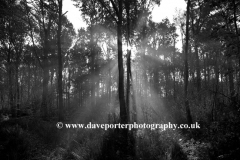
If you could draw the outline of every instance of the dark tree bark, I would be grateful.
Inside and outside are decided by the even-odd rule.
[[[95,94],[95,87],[96,83],[95,78],[95,48],[93,33],[94,35],[93,30],[93,24],[91,24],[90,33],[90,38],[91,54],[91,76],[92,74],[91,83],[92,83],[91,86],[91,106],[94,107],[95,107],[96,103],[95,104],[96,99]]]
[[[126,106],[128,118],[127,122],[128,121],[129,123],[130,119],[130,103],[129,105],[130,99],[130,81],[131,65],[131,50],[129,50],[129,48],[127,48],[127,60],[126,64],[127,68],[127,78],[126,95]],[[128,47],[130,46],[130,18],[129,12],[130,10],[130,5],[129,1],[125,1],[125,5],[127,16],[127,44]]]
[[[120,109],[120,115],[122,125],[127,123],[127,113],[125,101],[124,92],[124,75],[123,62],[122,41],[122,18],[123,8],[123,4],[122,0],[120,0],[119,3],[118,17],[117,34],[118,55],[118,60],[119,78],[119,87],[118,91],[119,95]]]
[[[197,78],[197,89],[199,103],[201,100],[201,93],[200,95],[201,87],[201,80],[200,65],[198,51],[198,43],[196,39],[195,41],[195,45],[194,43],[195,47],[194,45],[196,60],[196,64]]]
[[[61,44],[61,38],[62,22],[62,0],[58,0],[58,27],[57,38],[58,54],[58,84],[59,100],[59,113],[58,117],[59,121],[63,121],[64,120],[63,107],[63,97],[62,80],[62,70],[63,66],[62,61]]]
[[[174,37],[174,46],[173,61],[173,97],[175,102],[176,100],[176,81],[175,68],[176,70],[175,62],[176,48],[176,40]]]
[[[233,73],[234,71],[232,64],[233,63],[232,58],[230,53],[231,49],[229,48],[227,48],[226,56],[227,58],[228,75],[229,81],[229,85],[230,97],[232,105],[230,106],[234,106],[235,104],[234,105],[235,101],[235,96],[234,81]],[[227,27],[227,31],[231,31],[228,21],[227,17],[226,19],[225,17],[225,22]],[[227,15],[229,14],[227,10]]]
[[[44,52],[42,58],[42,66],[41,64],[38,58],[37,58],[39,62],[42,67],[43,71],[43,87],[42,98],[41,111],[41,115],[43,118],[47,118],[48,116],[48,101],[47,103],[48,97],[48,91],[49,73],[49,64],[48,60],[49,50],[49,43],[50,29],[52,24],[52,20],[50,16],[49,15],[49,20],[46,28],[45,24],[46,25],[43,17],[42,23],[43,27],[44,35],[44,43],[43,50]],[[44,18],[44,4],[42,0],[40,1],[41,13]]]
[[[11,59],[11,50],[9,47],[7,56],[8,72],[8,92],[9,90],[8,97],[9,105],[11,109],[12,117],[15,117],[16,115],[16,109],[13,103],[14,98],[13,97],[13,92],[12,73],[13,67]]]
[[[184,77],[184,89],[185,105],[186,111],[188,124],[191,124],[192,122],[192,118],[189,105],[188,94],[188,75],[189,77],[188,70],[188,51],[189,35],[189,16],[190,4],[190,0],[188,0],[187,5],[187,9],[186,26],[186,36],[185,53],[184,65],[185,64],[184,74],[185,72]]]
[[[16,61],[15,68],[16,66],[15,70],[16,68],[16,76],[15,74],[16,78],[15,76],[16,86],[16,110],[17,108],[16,113],[18,116],[18,112],[20,108],[20,92],[18,79],[19,77],[19,71],[20,57],[20,52],[22,51],[16,53]]]
[[[234,14],[234,24],[236,36],[237,42],[237,49],[238,63],[239,69],[240,67],[240,48],[239,46],[240,42],[238,29],[237,24],[237,16],[236,14],[237,10],[237,6],[235,2],[235,0],[233,0],[234,12],[233,10]],[[238,82],[237,91],[239,94],[240,84],[240,71],[238,74]]]

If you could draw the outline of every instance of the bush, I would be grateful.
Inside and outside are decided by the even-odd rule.
[[[76,132],[76,130],[68,132],[66,136],[70,138],[64,143],[68,145],[64,147],[67,148],[65,154],[63,155],[63,159],[80,159],[89,160],[98,159],[98,158],[100,154],[102,140],[104,131],[99,129],[95,129],[91,130],[92,129],[86,130],[81,129],[77,130]]]
[[[209,139],[212,145],[212,151],[211,149],[212,154],[211,155],[213,159],[229,159],[233,160],[238,159],[237,156],[240,150],[240,142],[239,135],[240,131],[239,120],[236,120],[231,119],[224,121],[220,122],[216,122],[212,124],[209,130]]]
[[[1,125],[0,136],[0,144],[4,144],[1,146],[0,153],[0,159],[9,159],[13,160],[28,159],[30,156],[30,152],[31,144],[28,138],[28,134],[18,125],[13,125],[15,126],[8,126],[2,127]]]
[[[169,129],[164,131],[156,130],[153,131],[145,129],[145,132],[140,134],[138,133],[136,138],[137,148],[137,155],[138,159],[150,160],[161,159],[169,159],[176,160],[180,157],[184,160],[185,157],[186,159],[186,155],[183,152],[181,147],[178,144],[178,139],[180,139],[180,136],[176,130],[171,130]]]

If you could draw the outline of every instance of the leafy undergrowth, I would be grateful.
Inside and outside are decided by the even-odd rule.
[[[240,155],[240,129],[240,120],[239,116],[234,116],[236,117],[229,118],[224,121],[220,122],[215,122],[210,125],[210,128],[208,132],[208,140],[212,145],[212,151],[211,155],[213,159],[222,160],[238,160]]]
[[[40,135],[35,132],[29,130],[23,125],[25,120],[19,119],[13,119],[15,120],[11,120],[4,122],[3,121],[0,125],[0,159],[19,160],[23,160],[21,159],[28,160],[36,159],[41,160],[45,160],[46,158],[51,152],[52,147],[47,143],[45,143],[46,139]]]
[[[187,155],[188,159],[189,160],[210,160],[209,152],[211,148],[211,144],[209,143],[202,142],[198,141],[195,141],[194,139],[191,139],[187,140],[180,140],[180,142],[179,143],[183,150],[186,155]]]
[[[140,134],[137,136],[137,159],[147,159],[152,160],[156,159],[171,160],[178,160],[182,159],[183,160],[187,160],[187,157],[182,148],[178,143],[178,141],[181,137],[181,135],[177,132],[179,131],[174,131],[169,129],[169,130],[159,132],[158,130],[154,131],[146,130],[147,132],[143,134],[144,135]]]
[[[47,159],[52,160],[100,160],[121,159],[121,143],[123,138],[119,129],[110,129],[107,131],[100,129],[62,129],[60,130],[55,127],[56,122],[50,121],[45,121],[35,118],[24,118],[16,120],[11,120],[0,124],[0,159],[11,159],[16,160],[27,159],[34,159],[43,160]],[[126,159],[131,160],[157,160],[155,159],[168,160],[223,160],[228,159],[235,160],[239,152],[239,137],[238,128],[239,124],[237,120],[225,123],[214,123],[207,128],[192,132],[183,133],[179,130],[174,130],[168,129],[164,131],[158,130],[139,129],[129,132],[128,137],[128,143]]]

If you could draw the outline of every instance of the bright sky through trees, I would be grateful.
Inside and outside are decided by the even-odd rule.
[[[184,0],[162,0],[161,4],[158,8],[157,6],[153,8],[152,15],[152,17],[153,21],[158,22],[160,22],[162,19],[167,18],[171,21],[169,22],[173,22],[173,16],[176,15],[176,10],[185,10],[186,8],[186,4]],[[81,27],[85,27],[87,26],[85,22],[83,20],[81,16],[81,14],[78,8],[77,8],[73,5],[74,3],[70,0],[63,0],[63,12],[64,14],[67,10],[67,17],[74,26],[75,30],[77,30],[81,28]],[[180,37],[178,39],[177,48],[181,49],[181,46]],[[177,34],[180,36],[180,31],[178,27],[177,32]]]
[[[173,17],[177,14],[176,11],[177,10],[182,10],[182,11],[186,10],[186,2],[183,0],[162,0],[161,5],[159,7],[155,6],[152,12],[152,20],[155,22],[161,22],[162,19],[167,18],[169,19],[172,24],[173,22]],[[182,44],[180,40],[181,38],[180,30],[181,29],[177,28],[177,34],[179,35],[178,40],[177,44],[176,42],[176,47],[181,50],[182,48]]]
[[[173,22],[173,16],[177,13],[175,13],[177,8],[178,11],[179,9],[182,10],[186,10],[186,2],[183,0],[162,0],[161,4],[158,8],[157,6],[155,7],[154,8],[152,12],[152,20],[156,22],[160,22],[163,19],[167,17],[170,21],[171,22]]]
[[[63,12],[64,14],[67,10],[68,11],[66,15],[69,20],[73,25],[76,31],[82,27],[86,27],[87,26],[85,22],[83,20],[81,16],[81,14],[78,8],[76,8],[73,4],[75,3],[71,0],[63,0]]]

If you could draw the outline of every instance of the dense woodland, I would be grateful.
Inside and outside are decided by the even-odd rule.
[[[240,24],[240,0],[186,0],[187,7],[185,11],[179,11],[175,16],[172,24],[169,19],[164,19],[158,23],[152,21],[151,12],[154,6],[161,5],[161,0],[73,0],[87,26],[76,31],[73,25],[62,10],[63,4],[62,0],[1,0],[0,5],[0,111],[1,115],[0,128],[0,157],[7,160],[34,159],[78,159],[82,160],[109,159],[179,160],[183,159],[196,160],[236,160],[240,155],[239,123],[240,101]],[[196,122],[200,123],[201,129],[182,129],[176,130],[168,129],[163,131],[144,129],[110,129],[106,131],[102,129],[56,129],[57,122],[86,124],[90,122],[95,123],[161,123],[192,124]],[[181,42],[182,48],[176,48],[177,41]],[[180,29],[180,36],[176,33]]]

